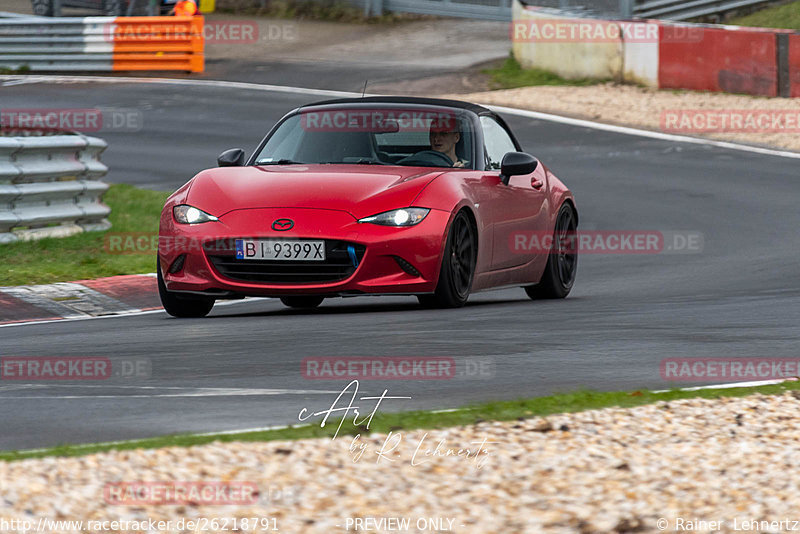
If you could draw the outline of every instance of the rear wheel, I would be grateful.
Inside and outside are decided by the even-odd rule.
[[[461,307],[467,302],[474,277],[477,255],[477,234],[467,214],[463,210],[458,213],[454,219],[447,237],[438,283],[434,295],[418,295],[419,303],[427,307],[454,308]]]
[[[306,309],[312,309],[318,307],[323,301],[325,297],[307,296],[290,296],[288,297],[281,297],[280,299],[283,304],[291,308]]]
[[[577,219],[573,208],[565,202],[560,209],[556,221],[554,235],[553,248],[549,254],[546,267],[540,283],[536,285],[525,287],[526,292],[531,299],[548,299],[565,298],[570,292],[575,280],[578,259],[577,244],[575,238],[577,226]]]
[[[159,295],[163,306],[166,312],[173,317],[184,318],[197,318],[204,317],[210,312],[214,305],[216,299],[200,296],[194,297],[178,295],[167,290],[162,276],[159,259],[157,266],[157,275]]]

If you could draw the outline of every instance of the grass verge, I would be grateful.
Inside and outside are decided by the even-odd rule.
[[[728,24],[752,27],[758,27],[788,29],[800,30],[800,1],[796,1],[787,4],[766,8],[742,17],[735,18],[727,22]]]
[[[536,68],[523,68],[512,55],[506,59],[499,67],[485,69],[481,72],[490,76],[489,85],[491,89],[506,89],[529,86],[549,85],[572,86],[587,86],[605,82],[610,80],[586,79],[565,79],[552,72]]]
[[[106,232],[89,232],[63,238],[48,238],[36,241],[22,242],[0,245],[0,262],[3,266],[3,274],[0,278],[0,286],[50,283],[124,274],[149,273],[155,270],[156,257],[155,250],[133,254],[110,253],[105,245],[107,234],[128,233],[157,235],[160,212],[169,193],[140,189],[127,185],[111,185],[103,200],[111,209],[110,220],[113,228]]]
[[[741,397],[755,393],[778,394],[791,390],[800,390],[800,381],[790,381],[779,384],[746,388],[707,389],[692,391],[672,390],[659,393],[649,391],[619,392],[604,392],[584,391],[527,399],[486,403],[445,412],[421,411],[394,413],[376,413],[369,428],[354,425],[351,416],[342,425],[339,436],[374,433],[385,433],[391,431],[440,428],[467,425],[489,420],[504,421],[612,407],[633,407],[656,402],[693,398]],[[5,461],[54,456],[79,456],[112,450],[148,449],[171,446],[185,447],[216,442],[255,442],[311,438],[332,437],[339,425],[340,419],[329,419],[324,428],[319,427],[319,420],[308,424],[270,430],[231,434],[189,435],[176,435],[122,442],[81,445],[64,445],[40,450],[0,452],[0,461]]]
[[[23,65],[16,68],[12,68],[0,67],[0,75],[9,75],[22,74],[26,74],[30,72],[30,67],[27,65]]]

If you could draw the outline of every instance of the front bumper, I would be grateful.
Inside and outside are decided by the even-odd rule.
[[[297,208],[270,208],[235,210],[221,217],[219,221],[193,225],[183,225],[175,223],[170,204],[162,213],[158,254],[166,287],[169,291],[211,295],[220,298],[246,296],[316,295],[333,296],[365,294],[416,294],[433,293],[437,284],[450,213],[433,209],[421,223],[413,227],[397,228],[357,222],[350,214],[341,211]],[[352,244],[363,252],[343,279],[332,281],[286,281],[286,276],[278,280],[259,281],[239,279],[224,275],[225,269],[220,268],[220,256],[233,253],[212,245],[221,241],[230,242],[236,238],[309,239]],[[276,231],[271,228],[273,221],[284,218],[294,220],[294,227],[288,231]],[[182,255],[183,259],[180,269],[169,270]],[[408,264],[414,267],[409,274]]]

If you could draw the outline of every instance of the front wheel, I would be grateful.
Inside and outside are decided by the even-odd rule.
[[[286,306],[291,308],[306,309],[312,309],[318,307],[323,301],[325,297],[307,296],[289,296],[289,297],[280,297],[281,302]]]
[[[204,317],[210,312],[214,305],[215,299],[201,296],[195,297],[180,296],[167,290],[162,276],[159,259],[157,266],[157,273],[158,289],[161,302],[166,312],[173,317],[182,318],[199,318]]]
[[[477,256],[477,234],[469,218],[463,210],[456,214],[447,237],[438,283],[434,294],[417,296],[421,305],[426,307],[455,308],[464,306],[468,299],[475,272]]]
[[[549,254],[545,270],[539,284],[525,287],[526,294],[533,299],[548,299],[565,298],[571,291],[576,275],[578,255],[576,238],[577,218],[573,208],[566,203],[561,206],[557,218],[554,232],[553,247]]]

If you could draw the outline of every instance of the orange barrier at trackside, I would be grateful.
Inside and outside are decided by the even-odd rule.
[[[204,20],[202,16],[162,16],[160,17],[117,17],[114,22],[109,40],[113,41],[113,71],[176,70],[191,72],[204,72],[204,41],[203,30]]]

